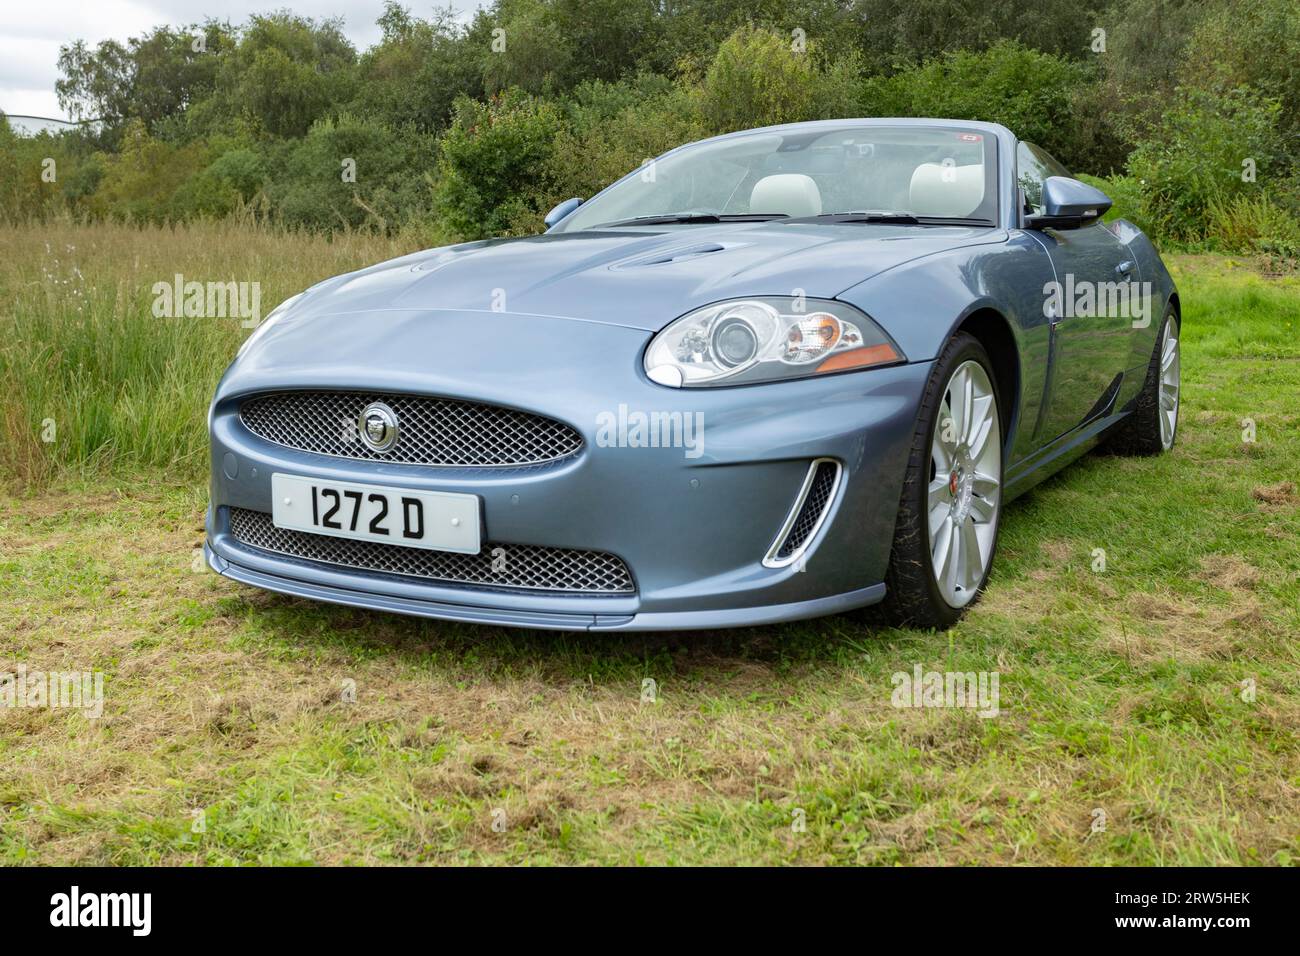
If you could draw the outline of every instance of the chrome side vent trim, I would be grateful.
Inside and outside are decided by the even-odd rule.
[[[835,498],[841,481],[842,467],[835,459],[823,458],[812,462],[790,511],[762,563],[768,567],[777,568],[789,566],[799,560],[806,552],[820,530]]]

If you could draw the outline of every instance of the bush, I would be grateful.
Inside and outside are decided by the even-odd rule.
[[[1293,244],[1300,239],[1300,224],[1264,194],[1257,193],[1253,195],[1239,195],[1227,200],[1213,198],[1208,202],[1206,212],[1206,242],[1223,251],[1254,252],[1272,244]]]
[[[1280,275],[1300,272],[1300,240],[1269,239],[1257,241],[1261,270],[1267,274]]]
[[[1080,173],[1077,177],[1103,191],[1112,200],[1112,205],[1104,217],[1105,221],[1123,218],[1138,224],[1141,214],[1141,195],[1139,183],[1131,177],[1120,175],[1103,178]]]
[[[869,115],[931,117],[987,121],[1003,124],[1020,137],[1043,147],[1070,166],[1077,164],[1080,144],[1075,133],[1074,94],[1090,82],[1089,68],[1054,55],[1035,51],[1012,41],[1003,41],[981,52],[960,52],[939,57],[887,77],[873,77],[864,83],[863,100]]]
[[[463,98],[456,103],[453,120],[442,139],[433,204],[444,228],[453,238],[474,239],[520,231],[519,222],[540,218],[553,191],[549,173],[555,142],[564,122],[558,106],[515,90],[492,98],[487,104]]]
[[[45,134],[30,138],[19,137],[12,131],[2,113],[0,113],[0,222],[19,222],[44,216],[57,203],[59,186],[42,180],[43,161],[47,158],[54,159],[56,179],[63,179],[69,171],[63,148],[58,138]]]
[[[1290,147],[1289,164],[1300,164],[1300,6],[1293,0],[1232,0],[1222,4],[1199,23],[1189,39],[1182,57],[1181,81],[1186,86],[1204,89],[1224,89],[1248,86],[1265,96],[1277,99],[1281,106],[1278,120],[1282,141]]]
[[[285,223],[318,229],[370,227],[387,232],[405,219],[427,213],[430,204],[426,179],[436,162],[435,138],[412,128],[393,129],[377,121],[345,114],[336,120],[324,119],[314,124],[305,138],[279,146],[271,167],[279,172],[265,192]]]
[[[1183,89],[1145,140],[1139,143],[1130,157],[1130,174],[1139,182],[1140,196],[1138,220],[1153,236],[1181,243],[1212,242],[1210,208],[1242,210],[1232,204],[1236,198],[1263,193],[1261,182],[1275,170],[1282,146],[1275,125],[1279,108],[1277,101],[1263,98],[1246,87],[1220,93]],[[1254,162],[1255,182],[1243,180],[1246,161]]]
[[[172,199],[185,182],[207,166],[209,158],[206,146],[200,142],[180,147],[152,138],[142,120],[133,120],[127,126],[119,153],[104,155],[103,174],[89,203],[93,212],[136,222],[162,222],[183,216],[187,210],[173,208]]]
[[[619,84],[592,84],[579,88],[569,106],[569,124],[557,134],[546,176],[550,191],[537,207],[542,212],[571,195],[588,198],[617,179],[672,148],[705,136],[692,91],[657,77]],[[542,225],[540,218],[523,217],[513,224],[515,231],[539,230]]]
[[[704,77],[700,98],[701,115],[707,127],[714,132],[724,132],[751,127],[780,124],[813,118],[815,71],[808,53],[794,52],[790,38],[762,28],[745,26],[737,29],[721,44]]]

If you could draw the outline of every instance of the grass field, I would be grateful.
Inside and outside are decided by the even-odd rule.
[[[1290,864],[1300,859],[1300,322],[1300,280],[1259,277],[1248,263],[1210,257],[1172,257],[1185,307],[1183,421],[1175,453],[1153,461],[1091,456],[1007,508],[998,565],[984,601],[949,633],[865,629],[842,618],[734,632],[647,636],[581,636],[469,627],[340,609],[261,593],[194,569],[205,501],[202,454],[207,394],[238,340],[238,329],[147,318],[148,284],[172,275],[262,280],[267,304],[327,274],[404,250],[364,237],[334,244],[209,226],[171,233],[65,226],[0,235],[0,419],[6,487],[0,499],[0,670],[96,670],[106,675],[102,718],[59,709],[0,708],[0,863],[889,863]],[[924,669],[1000,673],[1000,716],[987,720],[961,709],[894,709],[892,674]],[[49,417],[60,424],[53,444],[32,437]],[[642,702],[643,679],[657,682],[657,703]],[[75,279],[61,286],[41,279],[41,269]]]

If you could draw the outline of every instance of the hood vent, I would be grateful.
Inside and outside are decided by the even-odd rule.
[[[637,268],[683,261],[719,252],[725,251],[727,247],[719,243],[713,242],[707,242],[679,248],[659,251],[651,255],[622,262],[610,268],[617,269]]]

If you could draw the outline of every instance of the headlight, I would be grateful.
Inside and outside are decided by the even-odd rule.
[[[304,293],[298,293],[281,302],[254,330],[242,343],[237,353],[236,358],[241,356],[278,321],[284,317],[293,305],[302,297]]]
[[[842,302],[797,298],[759,297],[718,303],[698,309],[675,321],[655,337],[646,351],[644,363],[647,374],[653,381],[673,387],[716,386],[760,382],[903,362],[907,359],[884,331],[864,313]]]

